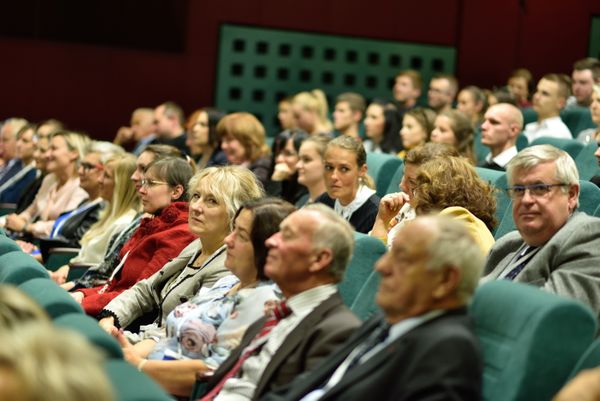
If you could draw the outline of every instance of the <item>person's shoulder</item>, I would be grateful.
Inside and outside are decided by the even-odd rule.
[[[335,200],[329,196],[327,192],[326,192],[322,194],[314,200],[314,203],[321,203],[331,207],[333,207],[335,203]]]

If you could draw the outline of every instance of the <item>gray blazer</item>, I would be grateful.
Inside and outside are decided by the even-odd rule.
[[[513,280],[534,285],[556,294],[576,299],[590,306],[595,313],[600,317],[600,218],[592,217],[580,212],[575,212],[559,231],[531,257],[521,272]],[[482,282],[499,279],[502,273],[509,265],[513,265],[515,256],[524,249],[525,244],[518,232],[514,231],[500,238],[491,249],[484,271]]]
[[[201,248],[201,241],[197,239],[190,243],[178,256],[167,263],[157,272],[148,278],[140,281],[130,288],[112,300],[104,309],[112,312],[117,316],[120,326],[125,328],[137,318],[147,313],[156,312],[157,316],[156,322],[162,325],[170,312],[177,306],[196,294],[201,287],[211,288],[217,280],[230,273],[224,266],[226,255],[225,246],[221,247],[201,269],[195,269],[191,274],[189,270],[185,274],[181,274],[187,265],[195,259]]]

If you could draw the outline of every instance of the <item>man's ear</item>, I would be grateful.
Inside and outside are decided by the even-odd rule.
[[[323,270],[328,268],[331,264],[333,260],[333,253],[331,249],[327,248],[324,248],[314,252],[316,253],[313,257],[312,263],[310,264],[309,271],[315,273]]]
[[[444,268],[439,274],[439,282],[432,294],[435,299],[442,299],[447,298],[451,294],[456,293],[458,287],[462,278],[460,270],[452,266],[449,266]]]

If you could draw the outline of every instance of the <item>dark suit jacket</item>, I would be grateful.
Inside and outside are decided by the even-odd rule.
[[[422,401],[447,400],[481,400],[482,363],[478,342],[472,330],[470,318],[466,314],[466,308],[454,309],[415,328],[386,346],[364,362],[347,371],[338,384],[325,393],[320,400],[364,401],[365,400],[389,401],[416,400]],[[370,335],[381,320],[381,316],[375,316],[365,323],[344,345],[310,373],[299,378],[286,387],[265,395],[260,401],[299,400],[308,393],[325,385],[333,373],[352,351]]]
[[[351,215],[349,222],[354,227],[355,231],[363,233],[368,233],[373,227],[378,210],[380,199],[376,194],[373,194],[366,202]],[[317,203],[322,203],[334,209],[335,201],[326,192],[314,200]]]
[[[311,370],[345,341],[360,324],[360,320],[343,304],[341,296],[337,292],[318,306],[298,324],[286,338],[267,366],[257,385],[253,399],[257,399],[267,392],[280,387],[290,382],[301,373]],[[207,392],[218,383],[221,379],[235,364],[244,349],[259,332],[265,321],[265,317],[257,321],[248,328],[239,347],[232,351],[228,359],[223,362],[208,384]]]

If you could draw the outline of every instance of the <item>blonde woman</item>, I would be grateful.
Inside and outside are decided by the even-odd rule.
[[[60,284],[64,283],[69,271],[69,265],[95,265],[103,261],[106,252],[111,238],[125,229],[136,217],[140,211],[140,202],[135,187],[130,179],[136,168],[136,157],[130,154],[112,156],[106,163],[101,182],[101,195],[107,204],[101,214],[98,222],[91,227],[81,239],[81,249],[78,255],[71,260],[70,264],[61,267],[51,274],[53,279]]]
[[[78,163],[82,158],[86,147],[91,140],[83,134],[66,131],[58,131],[51,135],[49,148],[45,156],[47,162],[46,167],[48,174],[44,180],[41,187],[32,204],[24,211],[18,215],[14,214],[7,216],[5,227],[21,235],[30,235],[34,237],[44,237],[49,235],[56,219],[63,212],[73,210],[84,200],[88,198],[87,192],[79,186]]]
[[[323,91],[318,88],[309,92],[301,92],[293,97],[292,105],[296,126],[310,134],[326,134],[330,135],[333,129],[333,125],[328,118],[328,106],[326,97]]]

